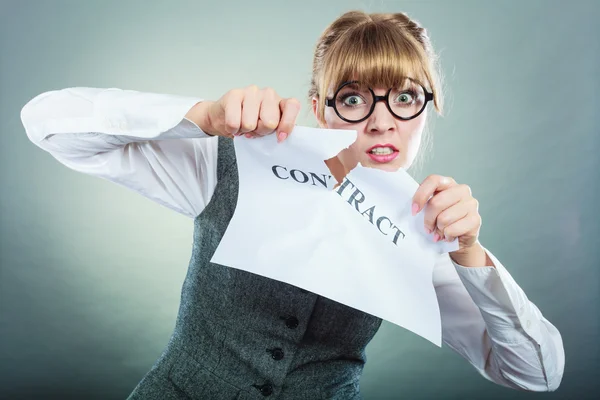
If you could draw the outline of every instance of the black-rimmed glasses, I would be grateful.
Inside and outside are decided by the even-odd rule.
[[[372,89],[363,85],[358,81],[351,81],[343,83],[337,90],[332,98],[327,98],[325,102],[326,106],[333,107],[337,115],[346,122],[355,123],[361,122],[368,118],[372,113],[378,101],[385,101],[387,107],[391,114],[401,120],[409,120],[415,118],[423,112],[428,102],[433,100],[433,94],[429,92],[420,84],[408,78],[397,88],[390,88],[385,95],[377,96]]]

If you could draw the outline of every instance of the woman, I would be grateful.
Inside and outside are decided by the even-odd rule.
[[[237,167],[231,136],[256,137],[274,133],[281,142],[291,133],[301,104],[295,99],[281,99],[274,90],[251,87],[231,90],[217,101],[112,89],[74,88],[40,94],[23,108],[22,119],[30,140],[70,168],[115,182],[194,219],[194,248],[185,281],[175,330],[163,354],[130,395],[129,399],[256,399],[269,396],[282,399],[360,399],[359,381],[365,361],[365,348],[379,328],[382,320],[297,287],[246,272],[209,262],[231,218],[237,199]],[[418,152],[430,100],[441,113],[442,99],[433,51],[425,30],[404,14],[368,14],[350,11],[333,22],[320,37],[316,47],[310,96],[313,110],[320,127],[358,130],[357,141],[328,164],[338,178],[358,164],[391,171],[412,166]],[[413,213],[419,212],[430,197],[424,223],[436,240],[459,240],[459,250],[440,256],[434,270],[434,283],[440,306],[444,342],[470,363],[485,377],[503,386],[534,391],[555,391],[563,377],[564,355],[560,333],[529,300],[496,257],[480,245],[477,237],[482,222],[469,188],[448,177],[432,175],[423,181],[414,197]]]

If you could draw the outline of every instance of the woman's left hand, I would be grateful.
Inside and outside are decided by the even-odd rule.
[[[459,243],[459,252],[464,252],[479,244],[478,237],[482,221],[478,211],[478,202],[472,195],[470,187],[464,184],[458,184],[453,178],[437,175],[429,175],[420,185],[413,197],[412,214],[416,215],[425,205],[429,199],[428,205],[425,211],[424,218],[425,229],[429,233],[435,232],[434,241],[444,240],[451,241],[457,238]]]

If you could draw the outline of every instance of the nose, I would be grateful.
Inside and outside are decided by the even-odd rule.
[[[368,120],[367,127],[367,131],[370,133],[384,133],[390,130],[395,130],[395,119],[388,109],[384,101],[378,101],[375,105],[373,112]]]

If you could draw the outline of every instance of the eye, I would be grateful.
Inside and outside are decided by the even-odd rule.
[[[359,94],[349,93],[340,96],[340,100],[343,104],[343,105],[352,107],[361,105],[365,103],[364,99]]]
[[[414,92],[410,91],[404,91],[406,92],[399,93],[396,98],[396,101],[403,104],[410,104],[414,102],[415,98],[416,97]]]

